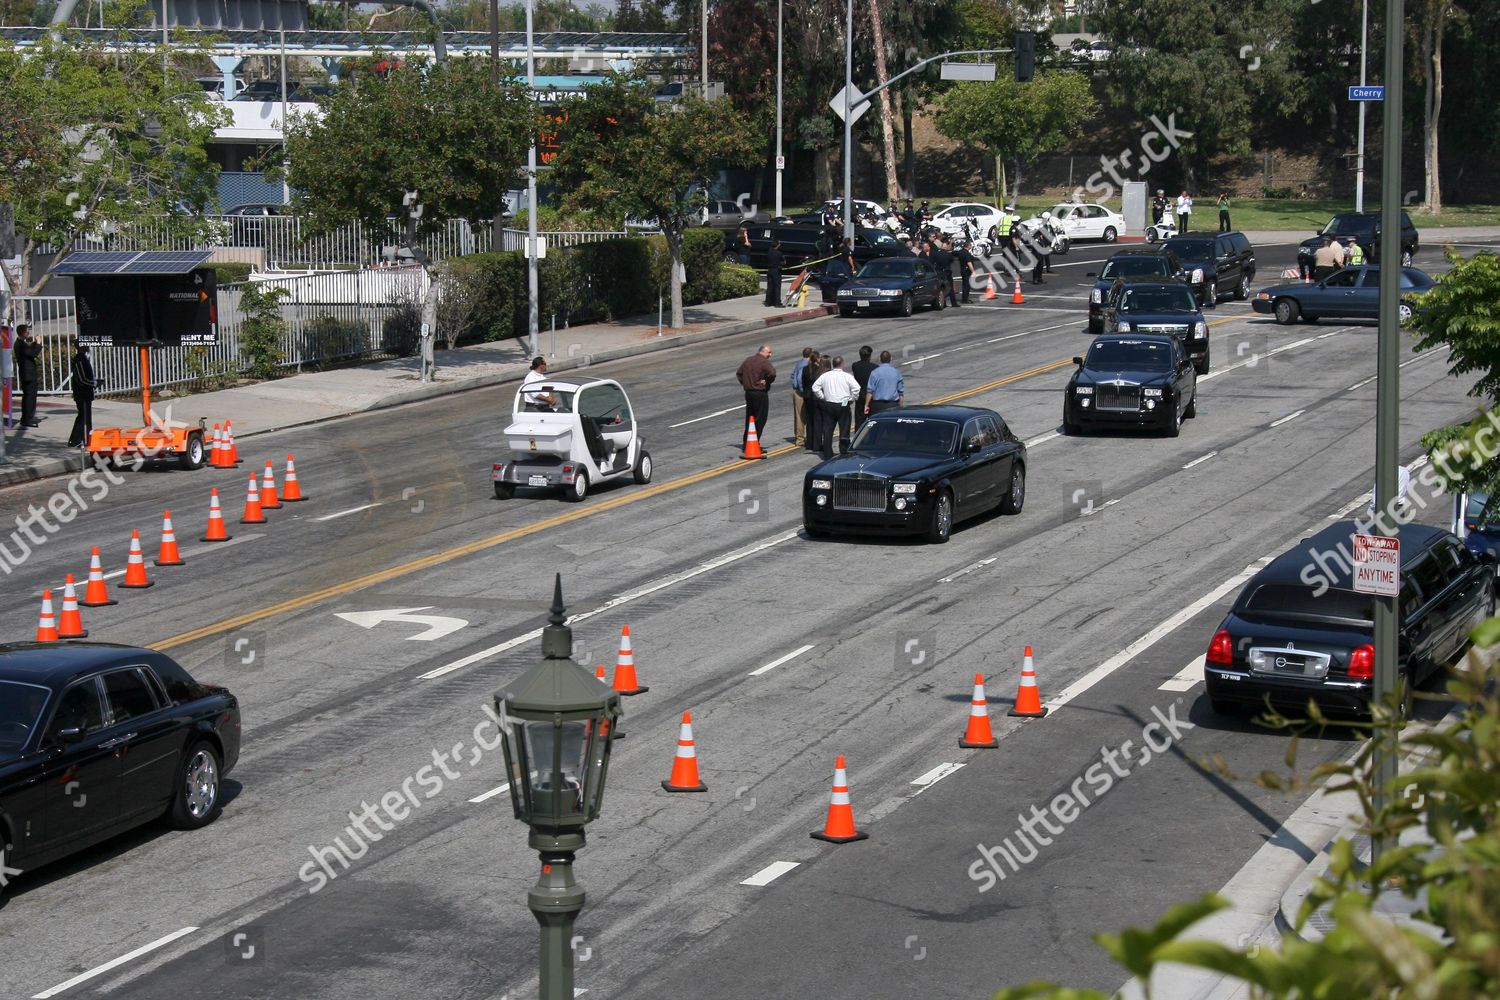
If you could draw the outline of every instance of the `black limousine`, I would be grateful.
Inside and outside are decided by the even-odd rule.
[[[149,649],[101,643],[26,643],[0,644],[0,861],[5,871],[28,870],[83,849],[133,827],[164,817],[178,829],[196,829],[213,821],[221,810],[221,781],[233,768],[240,753],[241,719],[238,700],[224,688],[197,682],[171,658]]]
[[[998,413],[988,409],[960,406],[917,406],[890,409],[871,415],[856,434],[849,454],[818,464],[806,474],[803,493],[804,529],[810,538],[837,532],[864,533],[922,534],[933,543],[947,542],[954,523],[997,509],[1006,514],[1020,514],[1025,498],[1026,448]]]

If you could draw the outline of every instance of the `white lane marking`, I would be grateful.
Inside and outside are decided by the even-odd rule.
[[[1376,381],[1379,376],[1372,376],[1348,387],[1345,391],[1353,391],[1364,386]],[[1422,356],[1399,364],[1397,369],[1403,369],[1410,366],[1429,359],[1430,356]]]
[[[955,763],[945,762],[911,781],[911,785],[920,787],[924,790],[928,788],[965,766],[963,763]]]
[[[470,804],[476,804],[484,802],[508,791],[510,786],[506,783],[467,800]]]
[[[328,521],[357,513],[383,505],[383,502],[374,502],[346,510],[318,517],[313,520],[320,522]]]
[[[1050,710],[1055,710],[1073,700],[1103,680],[1224,596],[1242,585],[1274,557],[1267,556],[1249,565],[1237,574],[1158,625],[1070,685],[1045,705]]]
[[[1098,513],[1107,507],[1112,506],[1121,502],[1123,498],[1115,498],[1106,501],[1098,506],[1092,506],[1080,511],[1080,516],[1091,516]]]
[[[1061,436],[1059,431],[1053,430],[1023,442],[1028,449],[1036,446]]]
[[[747,548],[716,558],[684,572],[653,583],[610,600],[596,608],[569,617],[566,622],[570,625],[586,620],[680,583],[757,554],[800,535],[800,528],[769,538]],[[420,675],[416,679],[427,680],[438,678],[536,639],[542,635],[542,629],[538,628]]]
[[[807,644],[767,664],[749,672],[749,676],[759,676],[779,666],[784,664],[814,648],[816,644]]]
[[[1218,450],[1210,452],[1195,459],[1182,466],[1184,470],[1192,468],[1209,460],[1218,455]]]
[[[1324,339],[1338,335],[1344,332],[1343,330],[1335,330],[1319,335],[1314,339]]]
[[[1003,336],[987,340],[983,343],[988,344],[998,343],[1041,332],[1048,332],[1059,329],[1073,327],[1077,324],[1071,323],[1065,323]]]
[[[1203,679],[1205,656],[1201,655],[1192,660],[1175,675],[1160,685],[1158,690],[1180,692],[1191,690],[1198,683]]]
[[[94,978],[181,938],[197,931],[199,927],[185,927],[97,967],[80,974],[65,982],[33,996],[32,1000],[47,1000],[79,984]]]
[[[919,356],[915,358],[905,359],[899,362],[901,365],[914,364],[918,364],[930,359],[941,357],[945,352],[935,352],[937,353]]]
[[[1358,508],[1367,507],[1373,498],[1373,492],[1366,492],[1345,505],[1333,514],[1328,516],[1328,520],[1341,520]]]
[[[796,862],[778,861],[772,863],[740,883],[742,885],[762,887],[768,885],[779,877],[801,865]]]
[[[1077,313],[1081,317],[1086,314],[1084,310],[1073,308],[1049,307],[1009,304],[1001,306],[994,306],[972,303],[966,307],[973,308],[998,310]],[[1033,292],[1035,298],[1044,296],[1036,296]],[[1061,296],[1054,296],[1061,299]]]
[[[1290,414],[1271,422],[1270,427],[1276,427],[1292,421],[1305,413],[1305,410],[1297,410]]]
[[[739,405],[685,421],[677,424],[669,425],[669,429],[674,429],[734,412],[738,410],[743,410],[743,405]]]
[[[976,571],[997,561],[998,556],[988,558],[971,564],[952,574],[937,581],[941,584],[950,583],[957,579]]]
[[[1262,356],[1257,355],[1245,360],[1215,370],[1198,378],[1199,383],[1221,376],[1237,369],[1258,364]],[[1305,338],[1267,351],[1263,356],[1267,358],[1314,342],[1315,338]]]

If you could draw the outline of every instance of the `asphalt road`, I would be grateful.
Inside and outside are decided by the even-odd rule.
[[[1245,776],[1284,768],[1288,735],[1210,713],[1191,668],[1247,569],[1354,503],[1373,478],[1374,324],[1279,327],[1227,302],[1211,316],[1214,369],[1180,438],[1056,435],[1069,358],[1084,348],[1082,275],[1108,251],[1091,247],[1057,259],[1062,275],[1018,307],[1002,302],[902,319],[821,320],[771,335],[783,372],[806,343],[851,357],[862,342],[904,358],[909,401],[952,396],[999,410],[1031,447],[1026,510],[962,526],[948,545],[800,538],[799,487],[811,457],[800,451],[737,464],[741,405],[731,372],[757,342],[743,337],[600,367],[630,391],[657,465],[654,485],[609,488],[576,507],[541,492],[496,502],[487,481],[514,390],[491,389],[244,441],[245,468],[293,451],[309,502],[272,512],[267,526],[237,525],[245,472],[133,472],[5,578],[0,614],[10,635],[30,637],[40,588],[86,572],[90,544],[119,569],[132,527],[153,555],[162,508],[171,507],[189,565],[153,571],[157,586],[85,615],[94,638],[167,648],[201,679],[231,686],[245,707],[245,747],[222,819],[196,834],[149,827],[15,881],[0,912],[0,994],[161,998],[212,990],[217,997],[534,996],[535,925],[524,904],[537,864],[499,786],[504,775],[481,709],[491,693],[534,663],[553,574],[561,571],[580,663],[611,663],[621,625],[630,625],[646,695],[628,700],[603,811],[576,866],[589,894],[577,941],[578,986],[602,997],[981,996],[1041,976],[1110,991],[1126,979],[1091,940],[1093,932],[1152,922],[1169,904],[1222,887],[1306,796],[1262,790]],[[1141,761],[1026,863],[989,888],[970,874],[981,845],[994,846],[1127,739],[1138,746],[1156,713],[1185,721],[1172,748]],[[1403,460],[1417,456],[1420,433],[1472,410],[1440,355],[1422,354],[1402,368]],[[428,769],[441,788],[372,844],[350,834],[351,816]],[[817,842],[837,753],[847,757],[856,818],[870,840],[840,848]],[[664,794],[681,711],[692,710],[706,795]],[[959,750],[974,672],[986,675],[1000,750]],[[1034,647],[1043,700],[1065,701],[1040,721],[1005,718],[1026,644]],[[339,614],[409,608],[466,622],[446,637],[414,642],[420,624],[356,625]],[[1298,770],[1353,752],[1351,732],[1306,734]],[[219,485],[235,543],[199,545],[209,485]],[[6,513],[48,501],[64,479],[0,491]],[[360,855],[319,885],[312,852],[336,841]],[[778,449],[791,432],[784,382],[765,436]],[[1263,276],[1291,263],[1291,245],[1259,248]],[[158,946],[56,993],[68,981],[153,944]],[[1217,754],[1236,778],[1198,765]]]

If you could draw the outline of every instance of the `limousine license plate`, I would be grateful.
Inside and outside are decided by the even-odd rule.
[[[870,302],[867,300],[857,300],[857,306],[861,308],[867,308],[870,306]]]
[[[528,480],[528,485],[534,487],[545,486],[549,485],[546,475],[531,475]]]

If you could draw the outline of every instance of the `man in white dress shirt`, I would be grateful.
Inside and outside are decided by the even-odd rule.
[[[844,359],[840,356],[835,356],[830,370],[819,377],[813,385],[813,395],[828,416],[821,426],[821,438],[817,443],[824,460],[832,458],[833,425],[837,422],[839,430],[840,455],[849,452],[851,417],[851,405],[859,395],[860,387],[854,376],[844,369]]]

